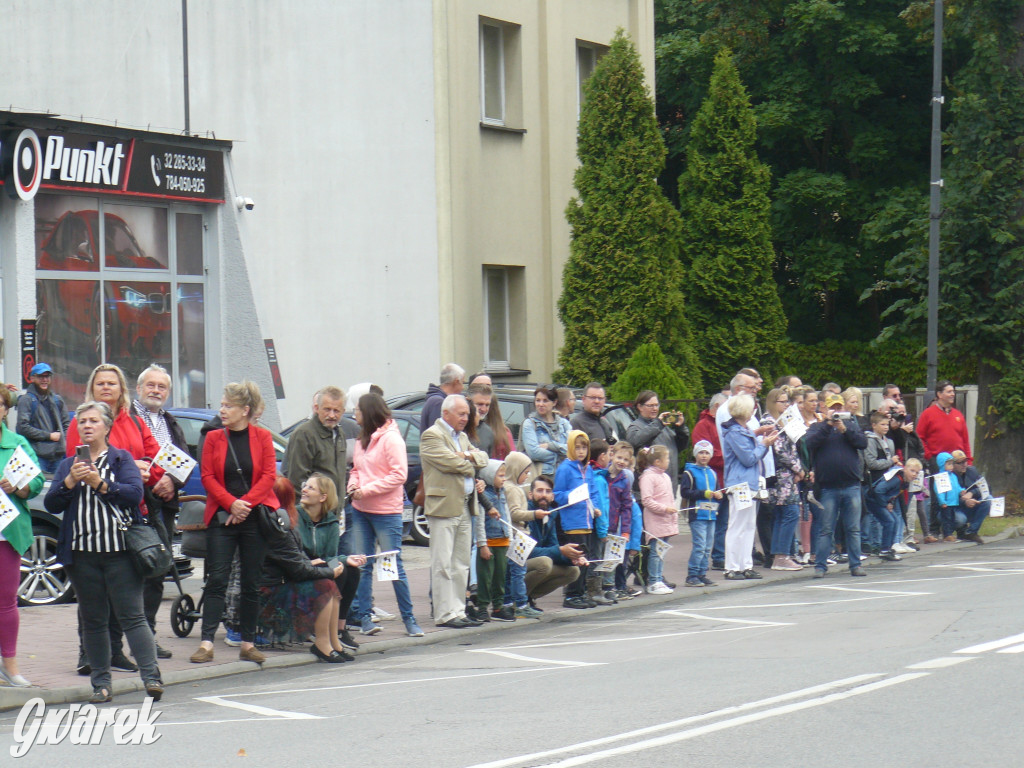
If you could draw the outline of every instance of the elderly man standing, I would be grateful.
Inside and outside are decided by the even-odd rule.
[[[441,627],[460,628],[478,626],[481,622],[467,618],[465,611],[466,588],[470,566],[472,517],[478,513],[474,479],[477,470],[487,466],[489,458],[485,452],[473,448],[463,430],[468,420],[469,404],[463,395],[450,394],[441,403],[441,417],[421,434],[420,455],[424,480],[425,501],[424,512],[430,519],[430,536],[431,582],[435,623]]]
[[[137,380],[136,397],[131,410],[131,415],[145,422],[156,441],[161,447],[169,442],[187,453],[188,449],[184,433],[174,416],[167,412],[164,407],[171,393],[172,381],[166,369],[159,365],[153,364],[142,371]],[[179,507],[178,492],[182,484],[167,471],[151,490],[146,488],[145,497],[150,525],[157,530],[166,547],[170,549]],[[164,575],[145,581],[143,595],[144,612],[152,631],[156,634],[156,617],[163,595]],[[156,644],[158,658],[170,658],[172,653]]]

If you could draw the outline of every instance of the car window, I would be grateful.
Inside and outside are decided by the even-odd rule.
[[[205,422],[195,419],[178,416],[177,421],[182,430],[190,453],[195,458],[197,453],[197,449],[201,428]]]
[[[418,426],[406,421],[407,426],[407,430],[404,436],[408,453],[417,454],[418,456],[420,445],[420,430]]]
[[[532,403],[528,404],[520,401],[512,401],[502,400],[499,395],[499,401],[502,417],[506,425],[512,433],[514,438],[518,442],[522,424],[532,407]]]

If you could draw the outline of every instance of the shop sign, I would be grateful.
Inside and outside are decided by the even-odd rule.
[[[22,372],[22,388],[28,387],[29,382],[29,376],[31,369],[37,364],[36,335],[37,323],[36,319],[22,319],[20,323],[21,343],[21,354],[22,358],[21,362]]]
[[[223,153],[219,150],[158,143],[137,139],[23,129],[0,138],[0,161],[3,167],[4,183],[12,197],[30,200],[40,188],[63,190],[91,190],[141,197],[223,202]]]

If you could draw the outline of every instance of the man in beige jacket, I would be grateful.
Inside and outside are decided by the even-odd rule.
[[[480,622],[466,618],[465,601],[471,552],[471,518],[477,514],[474,477],[477,470],[486,466],[489,458],[485,452],[474,449],[464,431],[468,419],[469,407],[464,395],[450,394],[442,402],[441,418],[421,434],[420,452],[425,494],[424,512],[430,519],[431,584],[435,623],[439,626],[455,628],[478,626]]]

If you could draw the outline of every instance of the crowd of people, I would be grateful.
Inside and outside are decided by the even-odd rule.
[[[819,391],[787,376],[761,397],[763,382],[755,369],[742,369],[688,428],[681,411],[662,408],[658,393],[645,389],[634,398],[636,417],[621,436],[604,414],[607,394],[598,381],[583,387],[578,413],[573,390],[539,386],[517,442],[504,420],[490,378],[449,363],[423,402],[419,452],[423,471],[415,497],[430,522],[430,617],[438,627],[462,628],[541,617],[537,600],[562,588],[564,607],[582,609],[675,590],[663,564],[685,513],[690,536],[685,587],[713,587],[715,570],[728,580],[760,579],[756,566],[789,572],[811,567],[815,579],[844,562],[853,576],[865,576],[864,558],[876,556],[888,561],[940,539],[982,542],[978,532],[992,505],[971,457],[965,419],[954,406],[955,388],[944,381],[914,426],[898,387],[887,385],[880,408],[864,415],[862,392],[829,383]],[[395,595],[407,635],[422,637],[401,555],[408,466],[406,446],[379,387],[324,387],[315,394],[310,418],[294,430],[279,472],[271,434],[257,423],[265,405],[254,383],[227,384],[216,416],[204,426],[198,453],[205,492],[205,581],[200,644],[189,661],[208,663],[233,590],[238,611],[224,638],[244,662],[264,662],[257,640],[270,637],[310,643],[310,653],[323,663],[351,662],[359,645],[352,633],[377,634],[371,559],[393,552]],[[94,369],[73,419],[51,387],[52,370],[44,362],[33,367],[14,431],[4,423],[15,396],[0,388],[0,460],[5,464],[19,448],[52,478],[44,506],[62,518],[57,551],[79,599],[79,673],[90,675],[95,703],[111,700],[111,668],[140,672],[147,694],[158,700],[163,692],[158,660],[172,655],[154,640],[164,577],[138,573],[125,533],[135,525],[150,525],[170,549],[182,482],[153,462],[164,445],[187,449],[181,428],[166,409],[172,377],[153,364],[138,376],[133,400],[122,369],[105,363]],[[28,686],[17,665],[19,563],[33,536],[27,501],[44,487],[41,472],[20,487],[0,481],[16,512],[0,531],[0,684]],[[357,428],[341,418],[349,405]],[[134,662],[123,650],[126,636]]]

